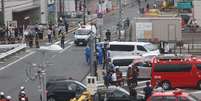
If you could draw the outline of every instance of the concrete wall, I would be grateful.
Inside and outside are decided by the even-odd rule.
[[[151,37],[154,38],[158,38],[159,40],[168,41],[182,40],[181,29],[181,24],[180,26],[181,18],[179,17],[137,17],[139,18],[135,18],[135,24],[133,24],[133,38],[136,42],[136,23],[143,22],[153,23],[152,24],[152,33]]]

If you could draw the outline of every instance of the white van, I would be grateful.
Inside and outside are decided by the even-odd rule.
[[[114,42],[109,42],[109,51],[108,51],[110,55],[110,57],[118,55],[122,55],[126,56],[133,55],[139,55],[145,57],[153,56],[157,56],[161,53],[160,52],[156,45],[153,44],[148,42],[124,42],[112,41]]]
[[[113,56],[115,57],[111,57],[110,60],[110,64],[113,64],[114,66],[114,69],[116,69],[115,67],[118,66],[120,71],[122,72],[122,75],[125,79],[127,75],[128,66],[137,62],[137,65],[139,69],[139,74],[138,78],[141,79],[150,79],[151,77],[151,68],[150,63],[149,65],[147,61],[145,61],[145,59],[141,56]]]
[[[123,75],[123,77],[126,77],[128,68],[128,66],[132,64],[134,59],[142,59],[142,56],[113,56],[115,57],[111,57],[110,60],[110,64],[111,64],[115,67],[118,66],[120,71],[122,71]],[[114,69],[116,68],[112,68]]]

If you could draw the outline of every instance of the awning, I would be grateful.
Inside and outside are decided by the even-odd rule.
[[[192,6],[192,2],[178,2],[177,5],[177,9],[190,9],[194,6]]]
[[[25,11],[37,8],[39,8],[39,5],[30,5],[32,6],[20,7],[22,8],[13,9],[13,13],[14,11],[16,13]]]

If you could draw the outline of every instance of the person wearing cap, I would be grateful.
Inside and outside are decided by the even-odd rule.
[[[12,99],[12,97],[11,96],[7,96],[6,99],[6,101],[11,101]]]
[[[116,76],[117,80],[116,84],[117,86],[121,86],[121,85],[123,81],[122,73],[119,69],[119,66],[114,67],[116,68]]]
[[[145,101],[152,95],[152,91],[153,91],[152,87],[150,86],[150,82],[146,82],[146,87],[144,88],[143,89],[145,96]]]
[[[133,78],[132,65],[130,65],[128,66],[127,75],[127,81],[128,87],[131,87],[131,85]]]
[[[106,38],[106,40],[109,41],[111,40],[111,33],[109,29],[108,28],[106,34],[105,32]]]
[[[25,91],[21,91],[21,94],[19,96],[19,101],[28,101],[28,97],[26,95]]]
[[[0,92],[0,101],[6,101],[6,98],[4,92]]]

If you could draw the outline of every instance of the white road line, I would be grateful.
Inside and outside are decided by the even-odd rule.
[[[189,93],[191,94],[197,94],[201,93],[201,91],[198,91],[194,92]]]
[[[138,84],[142,84],[148,82],[150,82],[150,80],[146,80],[144,81],[139,81]]]
[[[0,67],[0,71],[4,70],[5,69],[18,62],[31,55],[35,53],[35,50],[34,52],[30,52],[30,53],[15,61],[11,63],[10,63],[7,65],[1,68]]]
[[[70,39],[64,42],[65,44],[69,42],[70,41],[72,40]],[[60,43],[60,41],[58,41],[53,44],[56,45]]]
[[[138,93],[137,95],[144,97],[145,95]]]
[[[147,86],[144,86],[146,85],[142,86],[136,87],[136,89],[141,89]]]
[[[71,44],[65,48],[58,53],[62,53],[74,45],[72,44]]]

